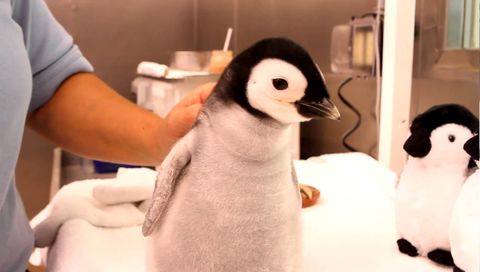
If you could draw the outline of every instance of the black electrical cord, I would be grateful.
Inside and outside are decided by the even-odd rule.
[[[351,129],[342,135],[342,142],[345,147],[349,150],[353,152],[358,152],[358,150],[357,150],[347,143],[347,139],[354,131],[360,127],[361,121],[361,115],[359,111],[343,96],[341,92],[344,86],[352,80],[353,80],[353,77],[348,77],[350,78],[345,79],[339,86],[337,90],[338,95],[342,102],[350,109],[354,112],[357,117],[357,121],[352,129]]]

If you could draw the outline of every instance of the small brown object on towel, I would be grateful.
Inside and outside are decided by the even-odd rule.
[[[300,184],[299,186],[302,199],[302,208],[306,208],[311,206],[315,204],[316,203],[320,196],[320,191],[317,189],[311,186]]]

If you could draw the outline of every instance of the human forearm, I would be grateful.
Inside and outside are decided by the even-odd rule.
[[[168,134],[165,120],[149,112],[138,107],[118,94],[92,74],[84,73],[75,75],[64,81],[50,101],[38,110],[29,115],[27,125],[65,149],[87,157],[110,161],[147,165],[158,165],[169,150],[176,139]]]

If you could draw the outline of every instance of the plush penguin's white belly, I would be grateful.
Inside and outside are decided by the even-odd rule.
[[[471,175],[465,183],[454,207],[451,221],[450,232],[451,253],[457,266],[467,272],[474,271],[480,271],[480,186],[480,174],[478,169],[474,174]]]
[[[264,162],[252,161],[221,148],[212,136],[201,138],[189,164],[179,179],[164,215],[149,239],[148,266],[153,271],[297,271],[300,251],[300,213],[301,205],[297,184],[292,181],[291,163],[288,148],[270,160]]]
[[[460,191],[465,178],[461,170],[452,169],[448,167],[426,168],[422,165],[409,160],[404,170],[401,175],[397,189],[395,208],[396,208],[396,219],[397,229],[401,238],[406,239],[415,246],[421,256],[425,256],[429,252],[436,249],[450,250],[449,235],[449,226],[452,210],[456,199]]]

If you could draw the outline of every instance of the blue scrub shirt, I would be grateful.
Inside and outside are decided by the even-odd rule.
[[[71,36],[55,21],[43,0],[0,0],[0,270],[11,272],[19,271],[24,272],[33,247],[33,234],[28,222],[20,197],[16,189],[14,174],[20,148],[27,113],[36,110],[48,101],[63,80],[75,73],[85,71],[92,71],[92,67],[74,44]]]

